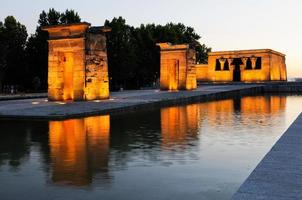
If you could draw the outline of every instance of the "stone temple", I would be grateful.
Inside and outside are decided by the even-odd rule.
[[[84,22],[74,24],[49,26],[42,29],[49,32],[49,38],[48,79],[48,99],[56,101],[67,100],[79,101],[86,100],[92,100],[109,99],[109,93],[108,66],[107,58],[106,41],[105,33],[111,31],[109,28],[103,27],[91,27],[89,23]]]
[[[208,55],[208,64],[204,64],[196,65],[197,81],[220,82],[252,82],[275,81],[287,81],[287,76],[285,60],[285,55],[276,51],[269,49],[257,49],[255,50],[248,50],[228,51],[210,52]]]
[[[197,85],[196,78],[196,72],[195,68],[196,62],[196,54],[195,50],[189,48],[189,45],[184,44],[178,45],[173,45],[169,43],[160,43],[156,45],[160,46],[160,86],[161,90],[189,90],[196,89]]]

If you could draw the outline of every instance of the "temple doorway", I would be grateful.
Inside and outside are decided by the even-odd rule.
[[[175,59],[170,59],[169,62],[168,66],[169,70],[168,77],[169,75],[169,90],[177,90],[179,85],[179,60]]]
[[[63,65],[61,69],[63,69],[63,99],[66,100],[72,100],[73,98],[73,68],[74,62],[73,57],[73,53],[67,52],[63,52],[65,53],[60,53],[60,64]]]
[[[236,58],[234,59],[232,64],[234,65],[233,76],[233,81],[236,82],[240,82],[241,80],[241,76],[240,65],[242,65],[243,64],[240,58]]]

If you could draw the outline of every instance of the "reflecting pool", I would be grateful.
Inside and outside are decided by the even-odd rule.
[[[158,108],[120,114],[106,115],[61,121],[22,121],[0,120],[0,200],[21,199],[115,199],[216,199],[229,199],[272,146],[298,115],[301,111],[302,96],[249,96],[177,106]]]

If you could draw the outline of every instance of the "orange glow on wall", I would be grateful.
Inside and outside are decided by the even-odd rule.
[[[196,53],[194,50],[190,49],[188,45],[172,45],[168,43],[160,43],[156,44],[161,48],[160,57],[160,86],[161,90],[191,90],[196,89],[197,85],[196,78],[195,61],[196,63]]]
[[[44,27],[43,30],[48,31],[50,37],[49,41],[48,80],[48,99],[56,101],[67,100],[92,100],[109,99],[109,94],[108,65],[107,59],[106,38],[105,33],[111,30],[104,27],[90,27],[90,23],[78,23],[76,24],[60,25]]]
[[[53,121],[49,122],[49,145],[52,165],[51,174],[51,178],[54,183],[61,183],[79,186],[89,185],[92,181],[92,177],[93,173],[97,173],[103,176],[108,176],[108,171],[106,170],[108,165],[109,139],[110,129],[110,115],[105,116],[91,117],[83,119],[75,119],[63,121]]]
[[[63,99],[66,100],[72,100],[73,98],[73,57],[72,53],[66,53],[62,56],[63,60],[62,63],[64,63],[63,67],[62,65],[64,77],[63,80],[64,80],[63,85]]]
[[[169,90],[178,90],[179,80],[179,61],[175,59],[172,59],[168,60],[168,70],[169,72],[167,76],[168,76],[168,80],[169,84],[168,83]]]
[[[285,59],[285,55],[276,51],[268,49],[259,49],[257,50],[244,50],[232,51],[210,52],[208,55],[208,65],[197,65],[197,80],[202,81],[225,82],[239,81],[246,82],[273,81],[287,81],[287,76]]]
[[[208,81],[208,64],[198,64],[194,67],[196,67],[196,79],[200,81]]]

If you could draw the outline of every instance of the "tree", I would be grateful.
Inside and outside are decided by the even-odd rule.
[[[4,71],[6,67],[6,60],[7,50],[7,46],[4,35],[4,25],[0,20],[0,92],[2,88],[2,83],[4,76]]]
[[[77,23],[81,22],[81,18],[79,17],[78,13],[73,10],[69,10],[67,9],[64,14],[63,12],[60,17],[60,24],[64,24]]]
[[[47,12],[43,10],[39,16],[38,25],[35,34],[31,35],[28,40],[27,44],[26,53],[27,62],[29,67],[29,72],[28,76],[27,87],[34,89],[36,85],[36,80],[39,79],[41,83],[41,89],[46,90],[47,88],[47,83],[48,61],[48,42],[47,44],[48,37],[48,33],[40,29],[44,26],[48,26],[53,25],[64,24],[77,23],[81,22],[81,18],[79,17],[78,13],[73,10],[67,10],[63,13],[61,13],[52,8]]]
[[[1,86],[3,83],[12,85],[17,84],[21,85],[24,84],[24,75],[26,71],[25,58],[25,48],[27,36],[27,32],[26,27],[19,22],[18,23],[13,16],[9,16],[5,18],[4,23],[0,23],[0,47],[1,51],[0,56],[0,78]]]
[[[126,24],[126,22],[123,18],[119,17],[120,18],[114,18],[111,22],[107,20],[105,21],[105,25],[113,29],[109,35],[108,33],[107,42],[107,47],[109,71],[109,76],[111,80],[111,85],[112,89],[119,89],[120,87],[127,88],[135,88],[137,87],[135,79],[135,73],[137,69],[137,62],[138,58],[136,57],[135,50],[136,50],[135,43],[132,36],[133,34],[134,28]]]
[[[135,28],[126,24],[125,18],[120,17],[118,18],[114,18],[110,23],[107,19],[104,25],[112,28],[112,32],[108,34],[108,47],[109,73],[112,80],[111,85],[113,85],[113,89],[117,89],[121,87],[129,89],[134,88],[138,88],[153,85],[159,77],[160,71],[160,66],[159,49],[156,45],[156,43],[165,42],[169,42],[175,44],[179,44],[186,43],[196,50],[197,54],[197,62],[202,63],[207,63],[207,54],[211,49],[205,45],[200,43],[199,41],[201,37],[198,35],[192,27],[188,27],[180,23],[177,24],[169,23],[163,26],[162,25],[148,24]]]

